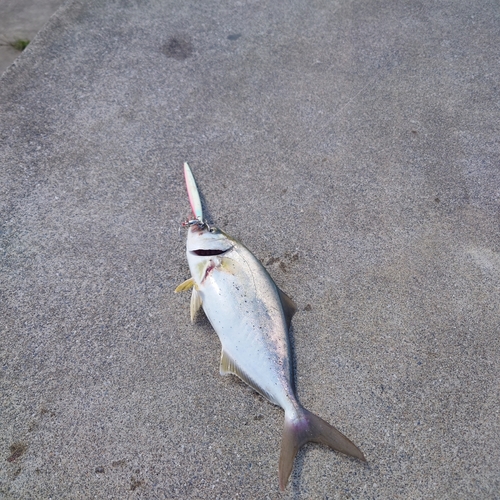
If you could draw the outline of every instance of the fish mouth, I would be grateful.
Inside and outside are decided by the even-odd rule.
[[[230,250],[233,247],[231,247],[227,249],[199,249],[191,251],[191,253],[200,256],[214,256],[223,254]]]

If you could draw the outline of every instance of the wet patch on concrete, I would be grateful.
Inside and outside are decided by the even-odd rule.
[[[189,37],[182,35],[177,35],[169,38],[166,43],[162,46],[161,50],[167,57],[172,58],[178,60],[184,60],[188,58],[192,55],[193,51],[193,45]]]

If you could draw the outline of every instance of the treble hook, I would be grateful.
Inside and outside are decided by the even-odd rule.
[[[197,225],[201,230],[206,229],[211,230],[210,226],[205,222],[199,219],[192,219],[184,222],[182,222],[182,227],[187,228],[188,228],[194,225]]]

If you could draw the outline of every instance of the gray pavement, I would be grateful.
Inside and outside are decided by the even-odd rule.
[[[326,1],[132,1],[110,2],[78,0],[64,4],[0,80],[0,224],[1,252],[0,285],[0,497],[10,499],[169,498],[289,498],[472,499],[499,498],[500,298],[500,39],[498,2]],[[304,405],[339,428],[364,450],[367,465],[317,445],[307,445],[299,454],[286,493],[278,492],[277,470],[283,413],[234,378],[218,376],[219,341],[205,318],[189,324],[189,294],[173,294],[174,287],[189,276],[179,224],[190,212],[182,175],[182,161],[190,162],[214,222],[242,241],[264,262],[280,287],[299,304],[292,331],[298,395]]]
[[[63,4],[65,0],[0,0],[0,76],[20,54],[20,51],[15,49],[11,44],[17,40],[26,40],[31,41],[54,13],[58,7]]]

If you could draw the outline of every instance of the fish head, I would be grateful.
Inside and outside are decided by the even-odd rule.
[[[223,258],[229,254],[236,244],[236,241],[219,229],[215,227],[210,227],[206,224],[196,220],[189,228],[187,237],[186,252],[191,273],[196,283],[201,284],[213,269],[220,266]]]

